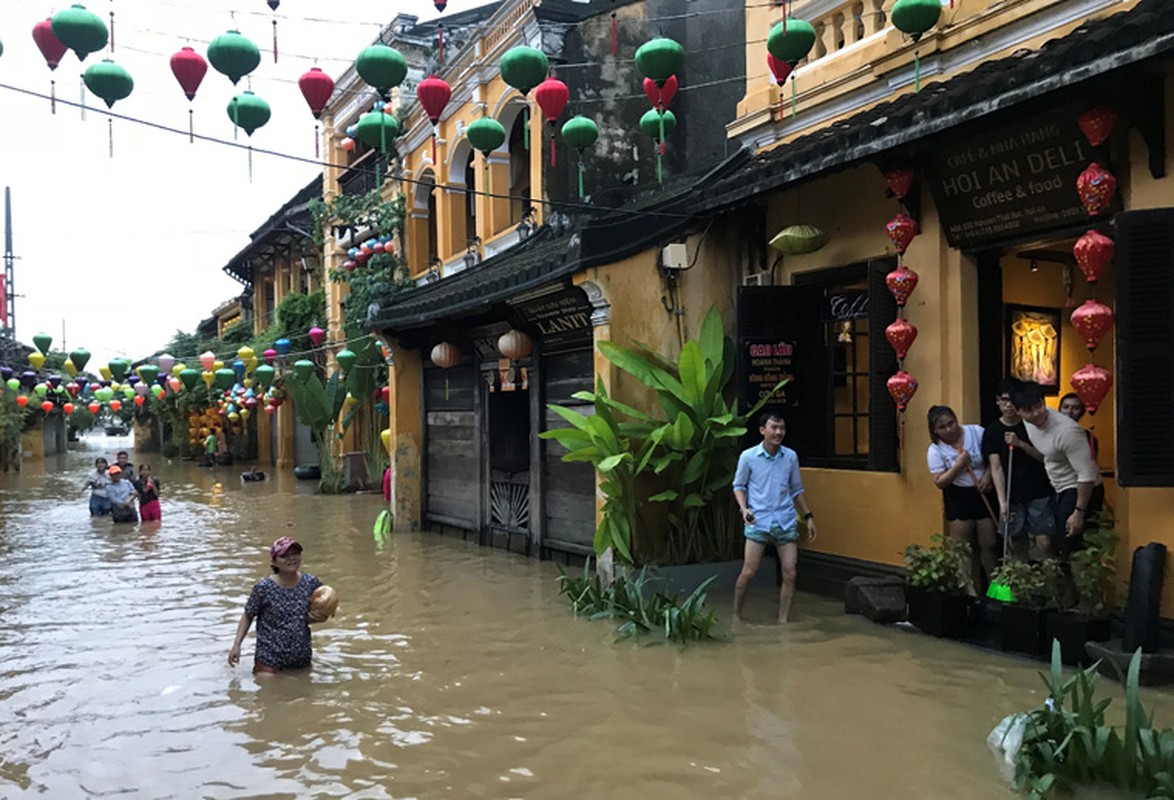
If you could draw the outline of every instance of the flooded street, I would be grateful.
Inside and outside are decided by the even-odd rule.
[[[838,603],[800,594],[793,625],[753,627],[728,645],[642,647],[614,642],[610,625],[574,621],[555,586],[556,566],[430,534],[399,534],[380,552],[370,530],[382,503],[379,496],[323,497],[286,474],[261,484],[240,484],[237,468],[204,469],[143,455],[163,481],[163,523],[153,529],[89,519],[80,481],[97,451],[90,449],[0,479],[0,798],[173,798],[545,798],[590,797],[704,798],[943,798],[986,800],[1004,792],[983,739],[1001,716],[1042,701],[1038,665],[844,617]],[[259,684],[251,676],[253,632],[235,669],[225,661],[248,591],[268,570],[267,546],[278,535],[292,535],[305,545],[304,568],[339,590],[340,616],[314,629],[313,670]],[[748,613],[766,619],[774,599],[757,592]],[[1168,696],[1150,692],[1161,722],[1170,720]],[[94,439],[108,456],[116,442]]]

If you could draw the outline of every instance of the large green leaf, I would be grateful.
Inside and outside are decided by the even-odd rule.
[[[724,327],[722,317],[715,307],[711,307],[704,320],[698,341],[703,358],[709,363],[711,369],[717,370],[723,359],[724,337]]]
[[[597,469],[604,474],[612,471],[626,459],[630,459],[630,455],[626,453],[620,453],[608,457],[604,459],[597,465]]]
[[[683,346],[679,361],[679,373],[683,394],[678,396],[680,400],[695,408],[703,403],[706,390],[708,384],[705,363],[700,348],[695,341],[688,341]]]
[[[654,376],[657,367],[637,353],[627,348],[609,341],[600,341],[597,346],[601,353],[612,363],[635,377],[647,386],[657,388],[658,384]]]
[[[678,492],[671,489],[667,489],[648,498],[652,502],[667,502],[676,500],[678,497]]]
[[[587,423],[588,417],[578,412],[566,407],[556,404],[548,404],[548,408],[577,429],[586,431],[588,428]]]

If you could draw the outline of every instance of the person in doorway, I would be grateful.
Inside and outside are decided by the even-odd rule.
[[[95,461],[95,468],[87,474],[83,487],[91,490],[89,505],[91,516],[105,516],[111,514],[111,505],[107,495],[107,488],[110,482],[107,459],[98,457]]]
[[[1051,487],[1043,463],[1043,456],[1031,443],[1025,426],[1012,400],[1012,392],[1019,382],[1007,377],[996,385],[996,402],[1001,416],[985,428],[982,441],[982,455],[988,467],[998,500],[1000,524],[1004,527],[1013,555],[1022,560],[1028,559],[1029,539],[1034,541],[1040,559],[1049,556],[1054,524]]]
[[[127,451],[119,451],[116,455],[116,464],[121,470],[123,480],[134,482],[135,478],[135,466],[129,459]]]
[[[253,674],[270,674],[309,666],[313,654],[309,623],[322,622],[310,609],[310,599],[315,589],[322,585],[317,577],[300,571],[303,547],[290,537],[280,537],[270,546],[271,574],[254,585],[237,628],[236,635],[228,656],[228,663],[235,666],[240,660],[241,645],[253,621],[257,619],[257,632]]]
[[[114,523],[133,523],[138,521],[138,515],[134,505],[137,494],[135,489],[131,482],[123,478],[121,468],[117,465],[113,465],[107,470],[111,480],[107,488],[107,495],[111,505],[111,514]]]
[[[159,493],[161,489],[161,484],[152,474],[150,466],[145,464],[139,468],[138,478],[132,482],[139,497],[139,513],[143,522],[156,521],[161,521],[161,508],[159,500]]]
[[[808,506],[801,481],[797,453],[781,445],[786,433],[786,423],[777,413],[764,412],[758,421],[763,442],[740,453],[732,488],[744,523],[744,564],[735,584],[734,607],[735,622],[741,622],[747,588],[759,568],[767,546],[775,546],[782,569],[778,619],[780,623],[788,622],[797,576],[798,508],[806,525],[808,541],[814,541],[817,533],[813,514]]]
[[[1064,415],[1079,423],[1087,410],[1077,394],[1071,392],[1061,397],[1059,405],[1059,412]],[[1090,452],[1094,462],[1098,461],[1099,453],[1099,443],[1090,429],[1084,429],[1089,442]]]
[[[1031,441],[1044,457],[1044,465],[1054,493],[1054,533],[1063,543],[1064,547],[1052,549],[1071,553],[1081,548],[1083,531],[1087,520],[1103,508],[1104,490],[1098,467],[1092,457],[1084,429],[1070,417],[1046,406],[1043,388],[1036,382],[1026,382],[1015,388],[1012,394],[1014,405],[1024,421]]]
[[[954,412],[949,407],[937,405],[930,408],[927,417],[931,442],[927,451],[927,464],[936,486],[942,491],[944,507],[950,536],[956,540],[970,544],[972,551],[970,592],[979,597],[985,594],[987,581],[996,564],[996,529],[993,509],[985,496],[991,487],[991,478],[982,465],[982,449],[983,429],[978,425],[960,425]]]

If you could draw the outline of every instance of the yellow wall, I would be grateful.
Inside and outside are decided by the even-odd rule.
[[[422,462],[423,446],[421,391],[423,377],[420,351],[403,348],[394,340],[385,341],[389,348],[393,362],[388,375],[390,411],[388,425],[391,443],[390,457],[393,479],[391,506],[397,530],[415,530],[420,528],[423,508]]]

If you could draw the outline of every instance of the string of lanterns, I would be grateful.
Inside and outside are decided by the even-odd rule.
[[[904,414],[918,387],[917,379],[904,369],[904,361],[909,349],[918,335],[918,329],[905,319],[905,307],[919,280],[918,274],[904,264],[904,255],[910,243],[920,232],[917,222],[905,211],[905,198],[914,185],[917,176],[911,170],[895,169],[884,174],[889,189],[902,207],[896,216],[886,224],[886,231],[898,254],[898,267],[886,275],[886,286],[897,303],[897,319],[885,329],[886,338],[896,353],[898,361],[898,371],[887,380],[887,388],[896,405],[900,419],[899,443],[904,446]]]

